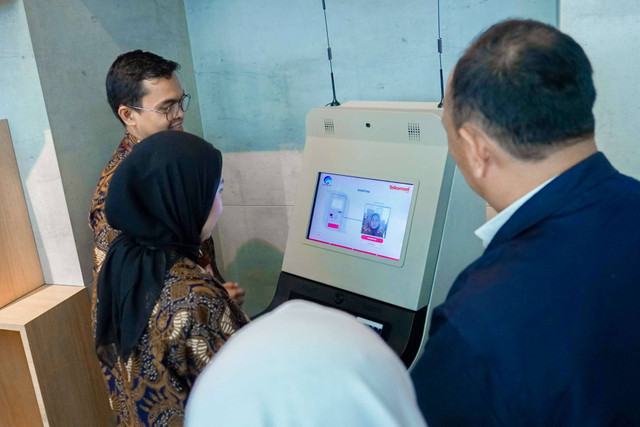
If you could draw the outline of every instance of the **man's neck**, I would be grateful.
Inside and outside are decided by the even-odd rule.
[[[131,126],[125,126],[125,132],[126,134],[131,136],[131,137],[135,138],[136,141],[139,141],[144,138],[142,138],[138,135],[135,127],[132,128]]]
[[[486,198],[490,205],[499,212],[521,197],[548,180],[561,174],[597,152],[595,141],[592,137],[579,142],[575,143],[549,155],[545,159],[538,161],[532,161],[514,160],[507,163],[505,165],[493,181],[495,188],[486,190]]]

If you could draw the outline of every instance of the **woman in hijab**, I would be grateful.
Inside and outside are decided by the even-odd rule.
[[[233,333],[248,322],[247,317],[209,273],[196,264],[200,242],[209,237],[222,209],[220,196],[222,159],[221,153],[201,138],[184,132],[167,131],[153,135],[139,143],[116,171],[111,182],[106,202],[106,213],[109,223],[121,233],[110,246],[97,282],[98,294],[96,329],[96,349],[108,388],[110,401],[119,425],[182,425],[187,398],[197,376]]]
[[[188,403],[185,422],[186,427],[210,426],[212,418],[220,426],[284,427],[365,426],[405,427],[426,426],[417,405],[412,383],[404,365],[396,355],[376,333],[347,313],[302,300],[291,300],[252,322],[230,340],[197,380]],[[230,389],[243,390],[240,398],[237,393],[229,393]]]

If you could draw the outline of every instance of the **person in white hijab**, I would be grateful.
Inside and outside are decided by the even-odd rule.
[[[219,425],[226,426],[322,427],[326,426],[409,427],[426,425],[417,405],[413,385],[405,367],[397,356],[377,334],[347,313],[303,300],[291,300],[242,328],[230,339],[198,378],[191,392],[187,405],[185,423],[187,427]]]

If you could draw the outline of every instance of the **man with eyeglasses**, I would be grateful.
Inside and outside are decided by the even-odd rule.
[[[115,115],[125,127],[125,135],[107,164],[99,180],[90,205],[89,224],[94,232],[94,283],[92,295],[92,309],[95,314],[97,294],[96,280],[110,244],[118,236],[118,231],[111,228],[105,218],[104,205],[110,180],[117,167],[139,141],[158,132],[168,130],[183,131],[183,119],[190,103],[191,96],[185,93],[175,72],[179,69],[179,64],[149,52],[135,50],[118,56],[108,72],[106,80],[106,89],[108,101]],[[241,306],[246,292],[234,282],[225,282],[217,268],[213,241],[210,237],[202,244],[198,263],[212,274],[215,280],[224,286],[231,298]]]

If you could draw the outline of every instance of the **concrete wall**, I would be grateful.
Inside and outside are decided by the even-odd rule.
[[[634,0],[612,0],[605,2],[594,0],[560,0],[560,28],[576,39],[586,51],[594,69],[594,77],[597,93],[597,98],[594,110],[596,117],[596,140],[599,148],[621,172],[640,179],[640,147],[637,134],[637,123],[640,111],[640,3]]]
[[[184,0],[205,137],[224,152],[225,191],[223,197],[225,207],[218,227],[220,238],[219,254],[228,280],[235,280],[248,290],[247,311],[253,314],[265,308],[274,292],[284,252],[305,136],[305,117],[309,110],[330,103],[332,97],[322,1],[277,0],[268,2],[245,0]],[[327,16],[338,100],[435,101],[440,99],[439,66],[436,45],[437,33],[437,1],[326,0]],[[441,33],[444,44],[443,66],[446,77],[462,52],[477,34],[492,24],[508,17],[535,18],[555,25],[558,21],[556,0],[461,0],[441,3]]]
[[[60,173],[84,283],[89,284],[91,280],[92,234],[87,224],[89,202],[100,174],[123,135],[123,127],[112,113],[106,101],[104,82],[107,70],[118,54],[138,48],[152,51],[182,64],[181,79],[186,91],[193,95],[193,106],[185,120],[185,128],[198,135],[202,132],[183,0],[147,0],[134,2],[119,0],[106,2],[98,0],[73,0],[44,2],[36,0],[24,0],[32,50],[31,54],[37,68],[46,114],[42,111],[42,97],[39,103],[43,122],[47,117],[60,167]],[[22,153],[38,153],[42,146],[39,141],[16,147]],[[17,126],[30,119],[24,116],[13,121]]]
[[[51,284],[81,285],[83,281],[71,226],[51,130],[31,39],[23,0],[0,1],[0,27],[2,34],[0,38],[0,117],[8,120],[37,247],[45,281]]]
[[[195,98],[185,122],[187,129],[208,139],[225,152],[225,211],[218,226],[220,263],[229,280],[237,280],[250,291],[246,308],[251,314],[260,311],[271,299],[283,255],[305,137],[304,120],[307,112],[332,100],[322,2],[223,0],[145,0],[136,2],[87,0],[40,2],[36,0],[0,0],[0,58],[0,115],[9,120],[46,282],[87,285],[91,279],[91,235],[86,223],[88,203],[99,174],[122,135],[122,127],[109,110],[104,93],[104,78],[111,61],[120,53],[137,48],[149,50],[182,63],[182,84]],[[465,47],[484,28],[507,17],[529,17],[556,24],[580,41],[593,63],[598,96],[596,107],[598,145],[621,171],[640,178],[640,147],[636,144],[632,127],[638,114],[637,53],[640,48],[640,6],[633,1],[556,0],[465,0],[441,3],[441,33],[444,43],[443,65],[445,78]],[[432,101],[439,99],[436,1],[327,0],[327,16],[334,63],[338,101],[365,100]]]

